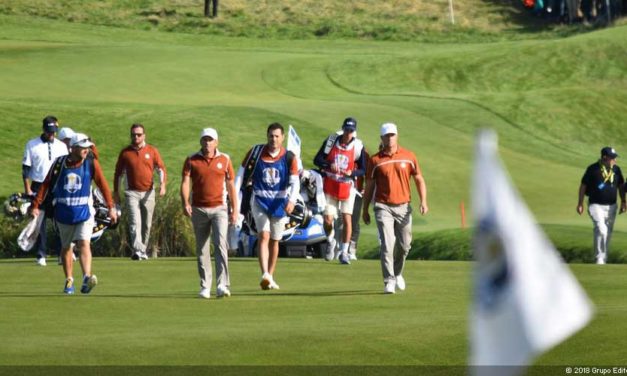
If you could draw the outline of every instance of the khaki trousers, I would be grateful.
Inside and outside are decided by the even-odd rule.
[[[374,209],[375,217],[381,242],[380,251],[381,264],[384,281],[386,283],[391,280],[395,280],[397,276],[402,274],[404,267],[406,258],[411,248],[412,234],[412,209],[409,204],[393,205],[389,205],[381,203],[375,203]]]
[[[129,214],[129,224],[130,244],[134,253],[146,253],[149,241],[153,214],[155,206],[155,194],[153,189],[145,192],[129,190],[125,192],[127,207]]]
[[[228,287],[230,286],[228,267],[228,243],[227,239],[228,225],[228,210],[226,204],[215,208],[192,207],[192,221],[196,242],[197,264],[201,288],[211,289],[212,277],[210,250],[210,242],[214,247],[216,282],[217,286]]]

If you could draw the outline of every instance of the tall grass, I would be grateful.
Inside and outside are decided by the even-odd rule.
[[[493,40],[529,38],[553,26],[527,13],[519,1],[511,0],[500,2],[485,0],[458,0],[454,2],[455,24],[451,24],[447,0],[426,1],[402,0],[393,1],[363,0],[344,1],[326,0],[295,0],[273,1],[235,0],[220,2],[219,17],[213,19],[203,18],[203,3],[197,0],[90,1],[72,0],[61,1],[51,0],[4,0],[0,5],[0,14],[27,15],[75,22],[150,30],[244,37],[301,39],[322,38],[352,38],[378,40],[404,40],[474,42],[481,40]],[[580,31],[580,27],[557,27],[552,33],[556,36]]]

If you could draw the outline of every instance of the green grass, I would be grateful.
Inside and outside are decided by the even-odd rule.
[[[63,278],[61,268],[51,265],[46,268],[36,267],[32,261],[1,260],[0,303],[3,307],[0,325],[3,341],[0,365],[311,365],[319,366],[332,365],[465,365],[467,357],[467,318],[470,299],[471,263],[410,261],[406,269],[407,291],[391,296],[383,296],[379,261],[358,261],[348,268],[318,260],[280,259],[276,275],[282,290],[263,292],[258,287],[258,264],[254,259],[231,259],[232,298],[203,300],[196,297],[198,287],[195,260],[187,258],[168,258],[136,263],[123,259],[97,258],[93,268],[99,277],[99,284],[90,296],[62,296]],[[627,309],[624,300],[627,283],[625,266],[572,265],[573,270],[596,305],[596,319],[581,332],[542,357],[538,365],[577,364],[614,365],[621,359],[626,341],[622,334],[627,328],[623,318]]]
[[[62,123],[89,134],[99,146],[106,175],[111,179],[118,151],[128,143],[128,128],[134,121],[146,124],[149,141],[161,150],[169,173],[168,188],[175,198],[184,157],[198,149],[198,131],[212,125],[220,131],[220,148],[238,164],[251,144],[264,142],[265,126],[274,121],[295,125],[303,140],[303,160],[307,167],[324,137],[338,128],[344,116],[355,116],[359,122],[359,134],[371,152],[378,146],[378,125],[391,120],[399,124],[401,145],[416,152],[428,184],[431,211],[427,217],[414,216],[416,234],[460,227],[460,202],[471,212],[472,203],[468,201],[474,131],[487,125],[499,131],[501,154],[519,190],[540,223],[582,228],[591,226],[589,217],[575,215],[576,190],[585,167],[596,159],[600,147],[609,143],[620,151],[627,150],[623,105],[627,97],[624,26],[564,39],[475,44],[426,44],[393,42],[256,40],[134,30],[81,24],[32,17],[0,15],[0,103],[1,124],[0,159],[4,177],[0,182],[0,197],[21,190],[20,159],[25,142],[39,133],[41,117],[53,113]],[[375,228],[364,227],[364,244],[375,244]],[[619,218],[615,227],[624,233],[627,223]],[[186,242],[174,250],[173,254],[185,254]],[[176,215],[177,210],[166,210],[167,215]],[[579,245],[589,247],[589,240]]]
[[[279,1],[230,0],[221,2],[218,18],[210,19],[203,17],[203,2],[198,0],[125,0],[121,1],[45,0],[4,0],[0,6],[0,14],[29,16],[57,20],[65,22],[103,25],[142,30],[243,37],[293,39],[329,39],[406,40],[436,42],[459,42],[494,41],[512,39],[559,37],[591,29],[590,27],[563,27],[533,16],[523,8],[520,1],[454,0],[456,23],[451,25],[448,0],[424,1],[405,0],[387,1],[365,0],[342,1],[324,0],[287,0]]]

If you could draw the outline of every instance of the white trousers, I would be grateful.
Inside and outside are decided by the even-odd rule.
[[[614,223],[617,212],[617,204],[610,205],[590,204],[588,207],[588,212],[594,224],[594,247],[596,254],[596,259],[597,263],[606,263],[609,251],[609,246]]]

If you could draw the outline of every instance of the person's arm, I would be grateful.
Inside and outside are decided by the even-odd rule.
[[[96,185],[100,190],[103,195],[106,204],[109,209],[109,216],[113,224],[117,222],[117,212],[115,204],[109,187],[107,182],[105,178],[101,167],[97,159],[92,160],[93,165],[94,181]]]
[[[367,154],[364,147],[362,150],[359,156],[355,162],[355,167],[356,167],[351,173],[351,177],[355,178],[360,177],[365,175],[366,169],[366,156]]]
[[[25,194],[31,197],[33,193],[31,189],[31,181],[29,177],[31,167],[26,165],[22,165],[22,174],[24,189]]]
[[[374,192],[375,186],[375,182],[369,175],[365,181],[365,187],[362,204],[362,216],[363,222],[367,225],[369,225],[371,221],[369,213],[369,206],[372,200]]]
[[[414,155],[413,161],[415,168],[414,172],[413,177],[420,200],[420,213],[425,216],[429,210],[427,200],[427,187],[419,164],[417,160]]]
[[[618,185],[619,197],[621,202],[620,207],[619,213],[621,214],[627,211],[627,204],[625,200],[625,194],[626,196],[625,187],[625,181],[621,170],[617,167],[618,172],[617,176],[618,182],[617,180]]]
[[[160,154],[156,148],[154,148],[155,154],[155,166],[157,170],[159,177],[159,184],[160,186],[159,195],[163,197],[166,193],[166,189],[167,175],[165,165],[160,155]]]
[[[54,164],[48,173],[44,181],[40,187],[37,193],[30,206],[31,214],[33,217],[37,217],[40,213],[39,207],[43,202],[50,187],[54,168]]]
[[[188,157],[184,163],[180,188],[180,194],[182,205],[183,212],[185,216],[191,217],[192,213],[192,208],[189,199],[190,199],[191,177],[191,162]]]
[[[422,215],[426,215],[429,210],[427,202],[427,189],[425,181],[423,175],[419,173],[419,174],[413,176],[414,181],[421,201],[420,206],[420,211]]]
[[[119,183],[120,179],[125,167],[124,166],[123,156],[124,148],[119,154],[116,164],[114,173],[113,184],[113,198],[115,203],[119,204],[120,202],[119,187]]]
[[[371,221],[369,213],[369,206],[372,200],[375,189],[375,182],[374,178],[373,169],[372,159],[370,157],[366,159],[366,173],[364,177],[364,185],[365,183],[364,193],[362,199],[362,218],[365,224],[369,225]]]
[[[182,207],[184,215],[191,217],[192,213],[192,208],[189,200],[190,196],[190,183],[191,179],[189,175],[183,175],[180,188],[180,195],[182,203]]]
[[[24,189],[25,194],[32,196],[33,193],[31,189],[31,183],[30,176],[31,164],[30,152],[27,143],[24,153],[22,163],[22,174]]]
[[[316,155],[313,162],[315,166],[316,166],[322,170],[326,170],[330,169],[330,165],[326,159],[328,155],[324,152],[326,144],[328,140],[328,137],[323,143]]]
[[[583,213],[584,209],[584,198],[587,187],[584,183],[581,183],[579,189],[578,196],[577,213],[581,215]]]
[[[238,221],[240,204],[239,206],[238,192],[236,189],[235,183],[234,170],[231,161],[229,157],[227,164],[226,185],[227,193],[229,196],[231,203],[231,212],[229,220],[230,224],[236,224]]]

